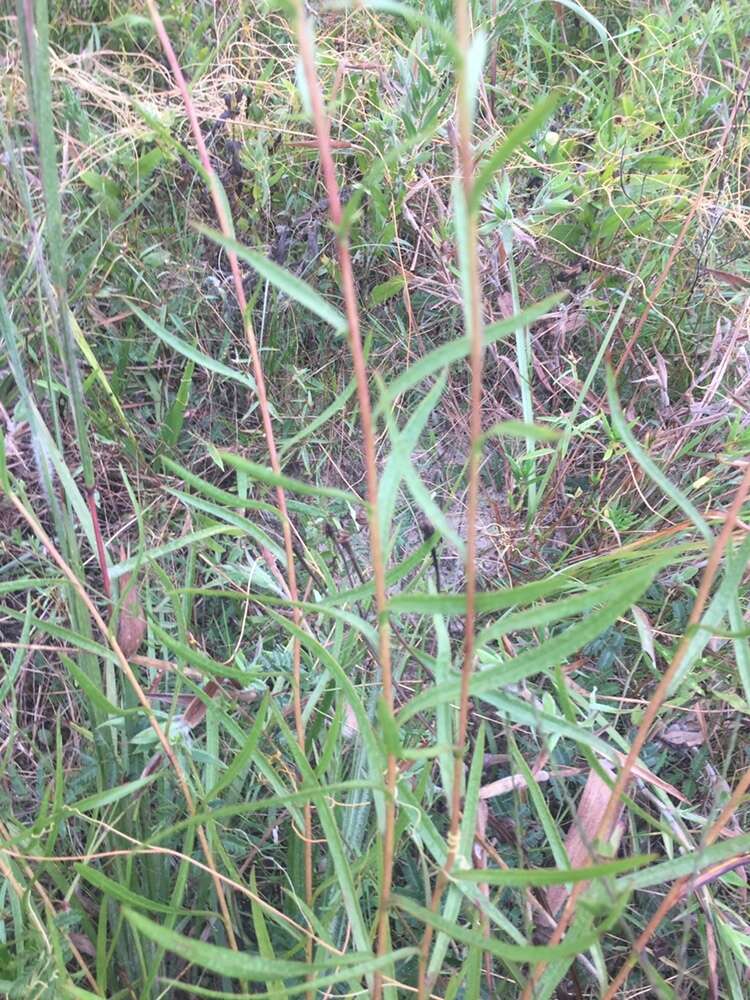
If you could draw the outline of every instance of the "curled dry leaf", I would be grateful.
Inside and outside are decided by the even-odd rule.
[[[117,641],[127,659],[136,654],[144,638],[146,630],[146,622],[143,615],[138,588],[135,582],[131,583],[131,573],[124,573],[121,578],[120,592],[123,596],[120,611],[117,629]],[[124,548],[120,545],[120,558],[123,562],[126,558],[126,553]]]
[[[146,622],[143,616],[138,590],[136,584],[130,585],[130,574],[123,574],[121,586],[124,594],[118,622],[117,635],[117,640],[126,658],[129,658],[138,652],[145,635],[146,629]]]
[[[597,859],[592,851],[592,846],[605,813],[610,797],[610,787],[593,769],[589,775],[578,805],[576,815],[566,837],[565,848],[572,868],[584,868],[596,863]],[[561,909],[569,893],[565,885],[551,886],[547,893],[547,899],[550,912],[554,915]],[[622,803],[620,801],[612,842],[618,843],[624,829],[621,819]],[[614,780],[614,776],[610,768],[604,762],[600,762],[603,769]]]
[[[513,774],[493,782],[480,788],[479,796],[480,800],[484,800],[500,796],[508,793],[514,790],[521,790],[527,788],[527,780],[522,774]],[[540,769],[534,776],[537,782],[544,782],[549,780],[550,776],[549,772]]]

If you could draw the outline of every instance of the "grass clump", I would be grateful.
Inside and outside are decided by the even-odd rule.
[[[746,621],[747,419],[746,100],[743,5],[507,4],[369,4],[310,12],[301,4],[20,3],[0,21],[2,120],[0,335],[0,995],[121,998],[267,996],[570,997],[745,996],[750,939],[746,902],[748,764],[744,740],[750,690]]]

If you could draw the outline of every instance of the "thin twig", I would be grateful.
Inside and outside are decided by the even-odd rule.
[[[342,227],[343,212],[333,156],[329,122],[316,70],[312,32],[302,3],[297,0],[295,8],[298,46],[311,106],[330,219],[335,232],[350,349],[356,383],[364,450],[371,555],[379,633],[378,651],[383,696],[388,712],[393,716],[394,700],[385,572],[378,512],[378,480],[375,435],[366,364],[361,337],[358,301],[348,238]],[[390,751],[387,756],[385,822],[383,845],[383,864],[378,927],[377,954],[381,956],[387,953],[389,942],[388,903],[391,891],[395,833],[397,762],[395,754]],[[373,975],[372,996],[377,1000],[382,994],[383,973],[379,971]]]
[[[225,237],[233,237],[233,230],[219,180],[212,166],[195,108],[179,63],[154,0],[146,0],[149,12],[182,99],[206,177],[219,226]],[[244,332],[250,351],[262,422],[272,470],[278,476],[281,470],[266,391],[264,372],[250,313],[248,308],[237,254],[228,249],[227,254],[233,278],[236,299],[243,319]],[[297,606],[298,596],[292,531],[284,490],[278,485],[276,495],[283,533],[288,586],[292,607],[293,622],[299,627],[301,623],[301,612]],[[296,736],[301,752],[306,753],[305,731],[301,695],[301,649],[299,638],[293,639],[293,699]],[[304,852],[305,876],[305,897],[308,907],[312,907],[313,891],[312,814],[310,802],[304,804],[305,841]],[[308,962],[312,960],[312,938],[308,937],[306,948]]]

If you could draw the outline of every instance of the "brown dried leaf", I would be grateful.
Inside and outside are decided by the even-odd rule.
[[[480,801],[506,794],[514,790],[524,790],[527,786],[527,780],[522,774],[514,774],[497,780],[481,788],[479,794]],[[550,773],[541,769],[534,776],[537,782],[543,782],[549,780]]]
[[[120,618],[117,624],[117,640],[118,644],[128,660],[137,653],[146,634],[146,620],[143,616],[143,611],[136,584],[126,590],[130,582],[130,573],[123,573],[121,587],[125,593],[120,611]]]
[[[572,868],[585,868],[597,862],[591,850],[610,798],[610,788],[593,769],[589,775],[578,805],[576,816],[566,836],[565,847]],[[566,885],[552,886],[546,894],[550,912],[554,915],[560,910],[569,893]],[[618,843],[623,829],[620,819],[623,807],[620,801],[616,821],[614,839]],[[614,781],[614,776],[607,765],[601,761],[602,768]]]
[[[203,699],[197,696],[193,696],[187,706],[185,711],[182,716],[182,721],[185,726],[191,729],[194,728],[202,722],[206,715],[207,707]],[[213,698],[220,689],[220,685],[214,680],[210,680],[203,689],[203,693],[206,698]]]
[[[672,746],[679,747],[688,747],[688,748],[701,746],[705,742],[704,735],[699,728],[686,721],[669,726],[658,734],[658,738],[662,741]]]
[[[131,584],[131,573],[126,573],[122,575],[120,587],[123,598],[120,610],[117,631],[117,641],[127,659],[136,654],[142,643],[146,632],[146,622],[143,615],[137,584]],[[121,559],[125,559],[125,551],[121,547]]]

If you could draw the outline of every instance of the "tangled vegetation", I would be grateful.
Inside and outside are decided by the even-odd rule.
[[[301,1],[21,0],[0,15],[0,994],[11,998],[322,997],[429,998],[746,997],[750,980],[750,912],[747,904],[750,675],[747,618],[750,356],[747,2],[624,3],[366,0],[311,9]]]

